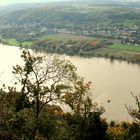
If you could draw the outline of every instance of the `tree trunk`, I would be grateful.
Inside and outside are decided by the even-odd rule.
[[[39,115],[40,111],[39,106],[40,106],[39,102],[39,98],[37,93],[36,99],[35,110],[34,123],[34,127],[31,135],[31,139],[29,140],[35,140],[36,135],[38,127],[39,121]]]

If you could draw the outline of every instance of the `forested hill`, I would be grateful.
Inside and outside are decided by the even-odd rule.
[[[83,5],[82,3],[78,4],[74,3],[74,1],[71,5],[68,1],[68,3],[62,3],[58,5],[58,3],[53,3],[47,4],[41,5],[43,4],[38,4],[38,7],[35,3],[32,7],[32,4],[21,6],[18,9],[16,5],[11,7],[0,8],[0,13],[1,25],[4,24],[27,24],[40,23],[41,25],[45,25],[49,27],[56,27],[63,26],[64,28],[64,25],[68,27],[69,26],[75,27],[75,24],[96,24],[100,23],[107,24],[120,24],[126,21],[127,20],[132,21],[133,19],[133,23],[139,24],[140,22],[138,17],[140,17],[140,10],[136,8],[133,9],[128,7],[127,10],[124,5],[118,5],[114,6],[114,5],[110,6],[106,5],[104,6],[100,5],[96,5],[89,3]],[[30,8],[33,7],[35,8]]]

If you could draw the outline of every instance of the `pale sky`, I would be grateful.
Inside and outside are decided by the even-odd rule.
[[[23,3],[37,3],[40,2],[38,3],[45,2],[52,2],[65,1],[71,1],[69,0],[0,0],[0,5],[14,4]]]
[[[14,4],[23,3],[34,3],[41,2],[39,3],[44,2],[52,2],[65,1],[71,1],[69,0],[0,0],[0,5]],[[114,1],[124,1],[122,2],[130,1],[128,2],[140,1],[140,0],[111,0]],[[77,1],[79,0],[74,0]],[[91,0],[91,1],[92,1],[93,0]],[[101,0],[99,0],[99,1],[100,1]]]

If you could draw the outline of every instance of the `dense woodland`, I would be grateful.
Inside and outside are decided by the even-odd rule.
[[[140,96],[134,95],[132,92],[132,97],[135,99],[136,103],[135,109],[127,105],[126,108],[133,119],[133,122],[123,121],[125,122],[116,122],[114,121],[108,122],[101,116],[105,111],[103,107],[101,107],[96,103],[90,99],[91,94],[90,88],[91,82],[85,83],[83,78],[77,75],[75,66],[72,65],[71,62],[61,59],[57,56],[49,56],[37,55],[33,54],[28,51],[23,51],[21,56],[24,63],[21,65],[17,65],[13,67],[13,73],[16,77],[15,81],[15,85],[12,87],[7,87],[4,83],[1,88],[0,93],[0,139],[3,140],[71,140],[115,140],[140,140]],[[67,111],[62,110],[65,105],[69,108]],[[20,84],[20,88],[17,86]]]
[[[100,48],[105,47],[105,45],[109,44],[108,42],[104,41],[97,40],[91,41],[74,41],[70,40],[66,42],[62,41],[45,40],[36,42],[32,45],[32,49],[34,49],[40,51],[45,51],[49,53],[55,53],[71,55],[84,56],[91,57],[89,56],[94,56],[94,50]]]

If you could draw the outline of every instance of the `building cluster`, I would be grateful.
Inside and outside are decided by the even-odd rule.
[[[136,46],[140,46],[140,27],[139,27],[135,25],[130,27],[126,27],[121,25],[111,25],[113,26],[105,25],[99,25],[101,24],[93,25],[78,25],[74,27],[64,27],[66,28],[58,27],[47,27],[46,25],[42,25],[39,23],[32,23],[28,24],[16,25],[17,24],[9,25],[0,25],[0,35],[3,36],[6,32],[7,31],[11,32],[11,29],[19,32],[20,30],[20,34],[28,35],[28,38],[36,38],[40,35],[60,33],[65,34],[73,34],[77,35],[90,36],[99,38],[114,39],[120,40],[120,43],[125,44]]]

